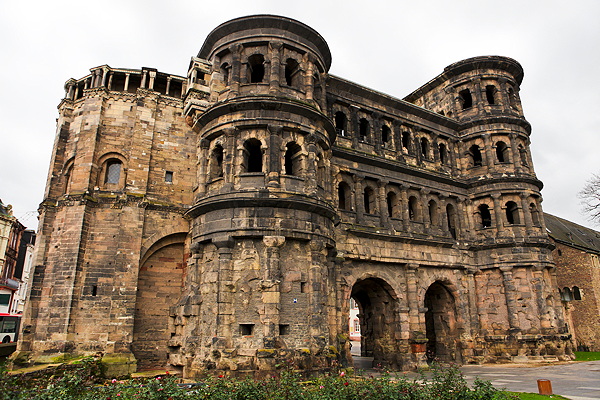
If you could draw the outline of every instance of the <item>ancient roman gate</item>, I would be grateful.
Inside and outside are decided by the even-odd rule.
[[[325,40],[312,28],[286,17],[260,15],[240,18],[222,24],[209,34],[197,57],[193,58],[186,78],[146,68],[135,70],[99,66],[83,79],[67,81],[41,222],[36,274],[20,354],[39,360],[49,354],[103,352],[129,369],[165,366],[181,369],[190,378],[209,370],[259,374],[287,363],[309,370],[327,369],[334,363],[349,365],[348,311],[351,297],[359,304],[363,354],[395,369],[411,369],[433,358],[468,363],[571,357],[571,348],[555,286],[550,243],[543,224],[539,188],[529,153],[530,126],[523,116],[518,91],[524,72],[516,61],[503,57],[477,57],[450,65],[438,76],[403,99],[394,98],[328,74],[332,58]]]

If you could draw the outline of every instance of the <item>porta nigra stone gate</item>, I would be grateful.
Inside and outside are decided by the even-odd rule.
[[[331,55],[327,43],[315,30],[293,19],[266,14],[234,19],[215,28],[190,63],[187,76],[170,75],[151,68],[131,69],[98,66],[83,78],[66,82],[45,196],[41,208],[35,275],[17,358],[41,363],[62,355],[100,353],[129,370],[156,367],[178,369],[191,378],[207,372],[260,375],[287,363],[308,371],[352,365],[348,328],[350,298],[359,303],[363,355],[394,369],[413,369],[431,358],[462,363],[571,359],[572,347],[558,294],[550,243],[542,215],[540,188],[530,156],[530,125],[524,118],[518,93],[524,70],[514,59],[496,56],[477,57],[457,62],[401,100],[329,74]]]

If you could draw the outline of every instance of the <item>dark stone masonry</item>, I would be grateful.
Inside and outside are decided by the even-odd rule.
[[[572,347],[556,288],[556,276],[541,206],[541,183],[535,176],[529,148],[530,125],[523,116],[518,90],[524,73],[517,61],[499,56],[474,57],[448,66],[442,73],[401,100],[329,74],[331,56],[327,43],[314,29],[292,19],[265,14],[234,19],[215,28],[190,63],[187,77],[165,74],[151,68],[134,69],[95,67],[87,77],[66,81],[66,96],[60,104],[56,139],[41,215],[34,281],[17,358],[46,363],[62,355],[101,353],[123,372],[155,367],[179,369],[191,379],[205,372],[262,375],[288,361],[311,372],[336,364],[352,366],[348,329],[350,297],[359,303],[363,354],[393,369],[412,369],[426,363],[428,356],[461,363],[571,359]]]

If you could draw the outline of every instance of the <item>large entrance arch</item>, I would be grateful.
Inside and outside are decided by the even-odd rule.
[[[425,314],[426,336],[428,340],[426,351],[428,361],[437,360],[447,362],[460,362],[458,353],[456,347],[457,330],[455,300],[449,289],[441,281],[435,281],[428,289],[425,294],[424,303],[426,310]]]
[[[350,295],[358,303],[359,312],[361,339],[361,357],[373,357],[373,365],[388,365],[397,367],[398,342],[399,320],[398,300],[393,290],[387,282],[378,278],[368,278],[355,282]]]
[[[169,321],[169,308],[177,302],[181,293],[184,265],[184,245],[185,235],[175,234],[161,239],[150,248],[142,259],[139,273],[134,320],[134,326],[132,350],[138,362],[138,368],[142,369],[152,367],[167,366],[167,343],[170,338]]]

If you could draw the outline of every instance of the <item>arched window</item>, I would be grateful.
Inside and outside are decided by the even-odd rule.
[[[387,193],[386,198],[387,207],[388,213],[389,218],[393,218],[397,217],[397,205],[398,201],[397,200],[397,196],[395,192],[391,191]]]
[[[372,188],[368,186],[364,189],[363,195],[364,203],[364,212],[368,214],[372,214],[375,213],[376,209],[375,198],[375,194]]]
[[[381,133],[381,139],[384,146],[387,144],[391,141],[391,131],[389,127],[387,125],[383,124],[382,126]]]
[[[299,64],[296,60],[292,58],[287,58],[285,66],[285,78],[287,86],[297,87],[299,86],[300,76],[300,71]]]
[[[492,226],[492,220],[491,215],[488,204],[482,204],[478,206],[478,210],[480,215],[481,228],[487,228]]]
[[[508,152],[509,154],[508,148],[505,142],[501,141],[500,141],[496,143],[496,154],[498,162],[503,163],[505,163],[509,161],[509,157]]]
[[[63,193],[67,194],[70,192],[71,188],[72,181],[72,177],[74,162],[74,158],[72,158],[65,164],[64,171],[64,191]]]
[[[122,166],[122,162],[118,159],[113,158],[106,161],[104,181],[105,184],[119,184],[121,175]]]
[[[359,137],[361,141],[365,141],[365,143],[368,139],[369,131],[369,123],[367,119],[363,118],[361,118],[359,122]]]
[[[509,87],[508,89],[508,93],[509,103],[511,107],[513,109],[518,111],[517,100],[517,98],[515,92],[512,87]]]
[[[419,210],[417,198],[414,196],[410,196],[408,202],[409,219],[412,221],[416,221],[419,217],[419,213],[418,212]]]
[[[571,289],[567,287],[564,287],[562,291],[560,292],[561,294],[561,300],[567,302],[569,302],[573,300]]]
[[[351,198],[351,190],[349,185],[345,182],[340,182],[338,189],[338,208],[343,210],[352,211]]]
[[[410,148],[411,140],[410,133],[406,131],[405,131],[403,132],[402,133],[402,147],[403,147],[405,152],[408,153],[410,152]]]
[[[515,224],[519,224],[520,222],[519,218],[518,207],[516,203],[512,201],[510,201],[506,203],[505,209],[507,222],[512,225]]]
[[[447,204],[446,209],[446,213],[447,223],[448,229],[452,237],[455,239],[457,238],[456,231],[456,215],[454,207],[452,204]]]
[[[486,88],[486,98],[488,102],[488,104],[493,105],[495,104],[495,100],[496,88],[494,85],[487,85]]]
[[[230,83],[230,72],[231,66],[227,63],[223,63],[221,66],[221,72],[223,77],[223,81],[224,85],[228,86]]]
[[[301,147],[295,142],[291,142],[286,145],[285,160],[284,159],[285,168],[285,174],[290,175],[299,176],[301,173],[301,158],[300,160],[301,152]]]
[[[424,159],[428,159],[429,153],[429,143],[428,139],[423,137],[423,138],[420,139],[420,146],[421,154]]]
[[[347,136],[346,125],[347,121],[346,116],[343,112],[339,111],[337,112],[336,112],[334,117],[336,130],[338,134],[338,135],[343,136],[341,137]]]
[[[437,204],[434,200],[430,200],[428,203],[428,210],[430,222],[431,226],[435,226],[439,225],[438,214],[438,209]]]
[[[244,143],[244,167],[245,171],[250,173],[255,172],[262,172],[262,153],[261,144],[258,139],[253,138],[248,140]]]
[[[582,298],[580,290],[577,286],[575,286],[572,288],[573,300],[582,300]]]
[[[529,207],[529,211],[531,216],[533,225],[535,226],[539,226],[540,224],[539,215],[536,204],[534,203],[530,203]]]
[[[448,153],[446,145],[443,143],[438,144],[440,162],[442,165],[446,165],[448,161]]]
[[[464,89],[459,92],[459,99],[462,109],[464,110],[472,107],[473,103],[472,101],[472,97],[471,93],[469,89]]]
[[[248,59],[248,81],[251,83],[259,83],[263,82],[265,73],[264,62],[264,56],[261,54],[253,54]]]
[[[482,155],[478,145],[472,145],[469,150],[469,154],[471,158],[472,165],[475,167],[482,166]]]
[[[210,165],[210,179],[215,179],[223,176],[223,147],[218,143],[211,152],[211,156],[209,161]]]

